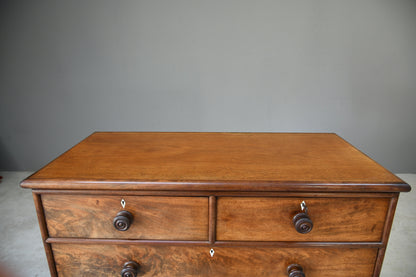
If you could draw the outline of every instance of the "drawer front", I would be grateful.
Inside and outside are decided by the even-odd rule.
[[[147,247],[132,245],[52,244],[58,276],[120,276],[124,264],[129,261],[137,262],[139,267],[137,276],[239,276],[261,276],[288,277],[287,270],[288,265],[296,263],[302,266],[306,277],[357,277],[372,277],[377,250],[373,248],[361,249],[335,248],[286,248],[220,247],[214,248],[215,252],[212,258],[209,253],[210,247],[169,246]]]
[[[337,242],[342,241],[366,241],[373,242],[381,240],[390,199],[386,198],[290,198],[268,197],[219,197],[217,203],[217,240],[228,241],[329,241]],[[294,226],[293,217],[301,211],[300,203],[304,200],[308,208],[308,214],[313,223],[313,228],[309,233],[303,234],[297,232]]]
[[[102,238],[173,240],[208,240],[208,197],[178,197],[128,196],[124,197],[116,196],[70,195],[44,194],[42,199],[49,236],[54,237]],[[113,224],[113,220],[122,209],[131,213],[132,219],[129,228],[125,231],[118,231]],[[125,199],[125,209],[121,205],[121,199]]]

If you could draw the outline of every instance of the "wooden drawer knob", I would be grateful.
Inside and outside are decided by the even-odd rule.
[[[313,223],[308,214],[308,209],[304,201],[301,203],[301,207],[302,211],[294,216],[293,219],[293,223],[295,228],[298,233],[304,234],[308,233],[312,230],[313,226]]]
[[[139,268],[139,264],[133,261],[130,261],[125,263],[121,272],[121,277],[137,277],[138,270]]]
[[[305,275],[303,271],[303,268],[298,264],[290,264],[287,269],[288,277],[305,277]]]
[[[130,212],[126,211],[120,211],[116,216],[113,221],[113,224],[116,229],[120,231],[127,231],[130,226],[133,220],[133,216]]]
[[[299,213],[295,215],[293,219],[293,223],[297,232],[303,234],[309,233],[312,229],[313,227],[313,223],[311,219],[309,217],[307,213]]]

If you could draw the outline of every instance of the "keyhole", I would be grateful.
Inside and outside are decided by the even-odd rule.
[[[212,248],[210,251],[211,258],[212,257],[213,257],[215,252]]]
[[[301,210],[304,211],[307,207],[305,201],[302,201],[301,206]]]
[[[126,205],[126,202],[123,198],[121,201],[121,205],[123,209],[124,209]]]

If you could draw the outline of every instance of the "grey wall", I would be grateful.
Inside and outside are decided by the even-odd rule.
[[[228,0],[68,1],[3,1],[0,8],[0,170],[36,170],[95,130],[146,131],[278,131],[336,132],[393,172],[416,172],[416,1],[329,0],[325,1]]]

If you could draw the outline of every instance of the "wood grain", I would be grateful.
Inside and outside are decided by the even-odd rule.
[[[51,276],[57,276],[57,275],[53,254],[52,249],[50,244],[46,242],[46,241],[48,237],[48,232],[45,220],[44,209],[42,205],[41,196],[38,194],[33,192],[32,194],[34,201],[35,208],[37,213],[38,221],[40,229],[42,240],[44,247],[48,264],[49,269]]]
[[[378,277],[380,275],[383,262],[390,233],[393,222],[394,216],[399,196],[397,193],[396,197],[392,197],[390,201],[390,206],[389,211],[386,217],[386,223],[384,229],[383,237],[383,241],[385,245],[385,247],[380,249],[379,250],[375,266],[374,275],[374,277]]]
[[[217,239],[227,241],[323,241],[342,241],[346,242],[353,241],[381,241],[386,217],[390,202],[390,198],[301,198],[257,197],[218,197],[217,202]],[[304,200],[308,207],[308,213],[314,224],[312,231],[306,234],[300,234],[295,230],[292,220],[294,215],[300,211],[300,203]]]
[[[307,242],[309,241],[301,242],[283,242],[267,241],[263,242],[255,241],[215,241],[213,244],[208,241],[189,241],[167,240],[146,240],[124,239],[102,239],[80,238],[49,238],[45,241],[49,244],[57,243],[62,244],[114,244],[123,245],[156,246],[186,246],[190,247],[194,246],[227,247],[262,247],[307,248],[315,248],[319,247],[326,248],[335,248],[333,247],[342,248],[382,248],[386,245],[381,242]]]
[[[217,212],[216,197],[214,196],[210,196],[209,199],[209,240],[212,245],[215,242],[216,238],[216,226],[217,218],[216,220]]]
[[[307,277],[362,277],[379,276],[399,192],[409,191],[411,187],[335,134],[301,133],[177,133],[99,132],[91,135],[21,183],[21,187],[32,188],[45,248],[52,276],[119,276],[124,264],[132,260],[140,265],[139,276],[287,276],[287,265],[300,264]],[[291,219],[300,211],[300,204],[304,199],[308,207],[308,215],[313,222],[313,230],[306,234],[298,234]],[[131,223],[127,231],[117,231],[113,225],[113,219],[122,210],[130,212],[133,218],[119,216],[120,220]],[[126,208],[121,208],[120,199],[126,200]],[[209,252],[212,247],[216,251],[213,258]]]
[[[41,196],[45,213],[46,222],[50,237],[109,238],[149,239],[170,240],[208,240],[208,197],[175,197],[127,196],[123,197],[117,196],[72,195],[46,194]],[[122,208],[120,202],[124,198],[126,202],[125,210],[131,212],[134,218],[130,228],[126,231],[117,231],[113,225],[113,219]]]
[[[411,189],[408,185],[335,134],[269,133],[95,133],[22,182],[22,187],[39,188],[72,189],[139,189],[224,190],[251,190],[255,187],[260,190],[287,190],[302,188],[301,184],[311,191],[326,191],[326,189],[346,189],[350,191],[406,191]]]
[[[215,192],[207,191],[156,191],[148,190],[150,191],[132,190],[99,190],[101,191],[93,190],[50,190],[47,189],[43,190],[31,190],[38,194],[55,194],[88,195],[102,195],[125,196],[199,196],[197,197],[204,196],[208,197],[211,196],[247,196],[270,197],[309,197],[307,198],[315,197],[338,198],[348,197],[373,198],[377,198],[396,197],[398,193],[392,192],[388,193],[384,192],[362,193],[330,192],[331,193],[315,192],[274,192],[266,191],[268,192],[250,191],[227,191],[229,192],[221,191],[222,192],[214,191]]]
[[[123,266],[126,261],[135,261],[140,265],[139,276],[262,276],[287,277],[286,269],[289,264],[296,263],[300,264],[304,269],[306,276],[311,277],[368,277],[372,276],[377,249],[347,249],[329,248],[325,249],[313,248],[304,249],[280,248],[246,248],[242,247],[228,248],[217,247],[213,258],[209,254],[210,247],[146,247],[119,245],[88,245],[66,244],[53,244],[52,246],[56,260],[58,275],[63,277],[74,276],[118,276]]]

